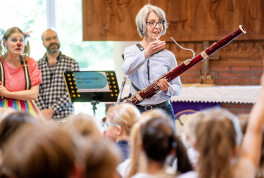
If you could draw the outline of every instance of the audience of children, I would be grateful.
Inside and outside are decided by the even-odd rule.
[[[156,109],[141,114],[133,105],[125,103],[110,108],[107,112],[105,126],[107,127],[103,135],[95,122],[94,117],[84,114],[71,115],[65,125],[59,125],[54,122],[41,122],[30,115],[17,111],[1,111],[0,134],[0,177],[14,177],[21,178],[30,177],[83,178],[94,177],[101,178],[105,177],[114,178],[122,177],[127,178],[164,178],[168,177],[181,178],[250,178],[261,177],[263,158],[263,149],[264,101],[264,73],[261,80],[262,86],[258,98],[249,115],[244,136],[242,134],[239,121],[237,117],[225,109],[215,108],[201,111],[193,114],[185,124],[185,142],[198,153],[194,156],[197,161],[193,161],[193,167],[188,158],[185,146],[175,133],[174,124],[162,110]],[[170,166],[175,159],[176,169]],[[123,139],[126,144],[120,144]]]
[[[205,110],[196,114],[194,119],[200,119],[197,124],[195,131],[196,142],[195,146],[199,154],[196,172],[191,175],[181,175],[180,178],[190,178],[194,177],[201,178],[207,177],[220,178],[230,177],[235,178],[255,178],[258,169],[261,153],[261,148],[262,136],[264,121],[264,73],[261,79],[261,89],[257,100],[252,109],[250,114],[246,131],[242,141],[242,136],[240,124],[238,118],[225,109],[217,108]]]

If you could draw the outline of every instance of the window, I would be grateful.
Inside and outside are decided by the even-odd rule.
[[[65,54],[77,60],[82,70],[114,70],[113,53],[113,42],[94,42],[82,41],[82,0],[77,0],[73,1],[69,0],[45,0],[47,1],[39,0],[25,0],[21,1],[17,0],[13,1],[7,0],[2,0],[0,8],[0,16],[6,18],[1,18],[1,27],[5,30],[11,27],[16,26],[25,32],[32,31],[29,40],[31,47],[31,52],[30,56],[37,60],[38,60],[45,54],[45,49],[42,44],[41,35],[47,28],[47,7],[47,2],[55,2],[55,12],[56,16],[50,16],[48,20],[51,21],[55,21],[55,29],[58,33],[61,44],[61,51]],[[75,109],[76,113],[82,112],[86,112],[93,115],[92,105],[89,103],[75,103]],[[96,113],[97,118],[102,118],[105,113],[105,105],[102,103],[98,103]]]
[[[77,60],[82,70],[114,70],[113,55],[113,42],[87,41],[82,41],[82,0],[68,1],[70,0],[57,0],[56,4],[57,22],[57,29],[59,37],[61,44],[61,51],[65,54]],[[76,113],[82,112],[86,112],[90,114],[93,114],[92,106],[91,103],[83,103],[74,103]],[[96,117],[99,119],[104,117],[105,113],[105,103],[100,103],[96,105]]]
[[[1,23],[0,28],[3,28],[5,30],[15,26],[20,28],[21,30],[25,32],[29,31],[33,31],[32,32],[29,39],[31,51],[30,49],[30,56],[37,60],[42,57],[45,51],[45,48],[43,48],[41,40],[41,35],[43,31],[43,29],[46,29],[47,25],[46,9],[46,5],[45,1],[41,0],[34,0],[36,1],[28,0],[19,1],[19,0],[14,1],[6,0],[2,0],[1,2],[0,11]]]
[[[65,0],[57,0],[56,8],[57,18],[57,29],[61,43],[61,51],[77,60],[80,64],[81,68],[89,70],[114,70],[113,55],[113,42],[87,41],[82,41],[82,0],[69,1]]]

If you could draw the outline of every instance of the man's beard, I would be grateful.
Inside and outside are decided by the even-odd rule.
[[[58,52],[60,48],[60,44],[58,43],[51,43],[47,48],[46,46],[47,51],[51,54],[57,53]],[[56,44],[57,46],[57,48],[53,49],[51,49],[52,44],[53,45]]]

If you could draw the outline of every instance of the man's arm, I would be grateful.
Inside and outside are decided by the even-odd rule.
[[[65,87],[65,93],[54,103],[48,108],[50,109],[43,111],[46,113],[43,113],[48,115],[48,116],[52,115],[51,118],[53,115],[54,113],[59,112],[69,107],[71,104],[68,93],[66,89],[66,85]],[[72,71],[79,71],[79,66],[77,62],[75,61],[74,60],[71,66],[73,67],[69,70]]]
[[[37,99],[36,101],[35,101],[38,106],[40,110],[42,110],[46,108],[47,108],[47,107],[42,98],[41,93],[40,91]]]

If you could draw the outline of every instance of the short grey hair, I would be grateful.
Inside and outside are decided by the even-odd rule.
[[[140,36],[141,37],[145,36],[146,32],[146,25],[147,18],[150,12],[152,12],[156,13],[159,19],[164,22],[163,29],[161,34],[164,35],[166,33],[167,25],[166,17],[165,13],[162,9],[158,7],[153,5],[148,4],[144,6],[138,13],[135,20],[136,21],[137,29],[138,32]]]

